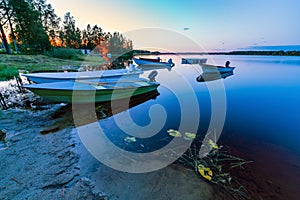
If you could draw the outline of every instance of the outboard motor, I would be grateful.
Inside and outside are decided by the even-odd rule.
[[[174,65],[173,61],[171,57],[168,61],[169,65],[170,63],[172,68],[175,64]]]
[[[148,77],[151,82],[155,82],[155,78],[158,74],[159,73],[155,70],[151,72],[148,76]]]
[[[134,65],[132,60],[128,60],[128,66],[129,64],[128,68],[129,72],[132,72],[136,70],[136,66]]]
[[[230,67],[230,61],[226,61],[225,66],[226,67]]]

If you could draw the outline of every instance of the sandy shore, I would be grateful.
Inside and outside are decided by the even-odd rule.
[[[92,157],[85,149],[78,139],[76,129],[71,125],[70,118],[70,114],[64,105],[50,105],[34,110],[11,109],[0,112],[0,130],[6,133],[5,142],[0,147],[0,157],[1,161],[0,166],[0,199],[107,199],[212,199],[212,189],[210,185],[198,177],[194,171],[177,165],[172,165],[161,170],[150,173],[142,174],[131,174],[117,171],[109,168],[103,165]]]
[[[34,112],[25,110],[13,109],[5,111],[1,111],[0,120],[0,129],[6,133],[5,141],[0,151],[0,199],[59,199],[63,198],[70,199],[105,199],[105,195],[97,191],[91,180],[85,177],[80,174],[80,166],[78,165],[79,155],[75,153],[76,140],[74,138],[74,132],[72,127],[57,131],[56,133],[44,135],[40,134],[47,126],[51,126],[51,114],[61,106],[54,106],[54,107],[39,111]]]
[[[211,185],[204,181],[191,169],[186,168],[181,165],[173,164],[160,170],[152,172],[140,174],[136,174],[121,172],[110,168],[102,164],[90,156],[90,155],[82,146],[80,152],[84,157],[80,162],[88,163],[90,165],[82,164],[90,168],[86,168],[91,179],[94,182],[98,189],[105,192],[109,199],[117,199],[121,200],[125,199],[138,200],[143,199],[147,200],[162,199],[183,200],[181,199],[198,200],[204,200],[213,199],[213,191]]]
[[[115,199],[212,199],[213,194],[212,187],[207,183],[199,178],[194,171],[177,165],[172,165],[161,170],[144,174],[131,174],[117,171],[107,167],[92,157],[81,143],[73,124],[71,106],[60,104],[54,104],[40,103],[40,98],[30,93],[20,93],[17,89],[15,80],[7,82],[1,82],[1,93],[6,97],[7,105],[11,108],[4,111],[0,110],[0,129],[5,136],[4,142],[0,142],[0,191],[0,199]],[[91,122],[92,118],[89,111],[82,109],[81,111],[83,124]],[[111,113],[103,113],[103,107],[99,118],[108,117]]]

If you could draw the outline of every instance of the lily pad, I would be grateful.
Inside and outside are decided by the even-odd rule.
[[[124,138],[124,141],[129,143],[134,142],[136,142],[137,141],[135,137],[130,137],[128,136]]]
[[[196,138],[196,134],[194,133],[186,132],[184,138],[184,139],[188,140],[192,140]]]
[[[209,140],[208,143],[213,149],[219,149],[218,145],[213,141],[211,140]]]
[[[172,129],[170,129],[166,132],[168,132],[170,136],[177,137],[182,137],[181,133],[179,131]]]

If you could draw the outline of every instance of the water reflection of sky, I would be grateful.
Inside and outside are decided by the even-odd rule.
[[[188,126],[184,127],[183,131],[196,132],[201,135],[206,132],[211,119],[212,93],[219,94],[225,87],[227,104],[226,119],[223,133],[233,133],[238,137],[246,134],[247,135],[258,139],[281,144],[295,150],[300,141],[300,120],[299,116],[300,112],[300,108],[299,104],[300,100],[300,82],[298,77],[300,74],[300,57],[294,57],[227,56],[219,56],[209,57],[209,62],[221,65],[227,60],[231,60],[231,65],[236,67],[233,75],[226,78],[214,81],[200,83],[196,81],[196,77],[201,73],[201,68],[196,65],[180,65],[181,56],[172,56],[177,65],[171,71],[166,69],[158,69],[158,75],[155,79],[162,84],[158,89],[160,95],[154,100],[147,101],[128,110],[120,113],[113,117],[100,121],[100,125],[106,129],[108,137],[120,146],[127,145],[127,150],[136,151],[133,149],[137,148],[141,151],[151,151],[154,149],[158,149],[167,144],[172,138],[168,136],[167,131],[169,128],[175,129],[179,128],[181,117],[188,118],[192,129],[197,126],[197,130],[189,130]],[[116,124],[115,117],[122,119],[125,124],[131,120],[144,132],[145,136],[135,143],[128,146],[124,140],[128,134],[119,128],[119,124]],[[159,134],[152,135],[156,131],[155,127],[151,127],[151,119],[149,115],[149,109],[154,105],[159,105],[164,109],[166,116],[166,120],[161,116],[163,112],[159,109],[152,111],[152,117],[161,117],[166,122],[159,129]],[[178,97],[182,98],[188,106],[182,111],[180,107]],[[196,99],[198,103],[197,107],[193,106],[193,95],[196,95]],[[200,118],[192,117],[196,111],[200,111]],[[152,71],[146,71],[143,76],[146,77]],[[149,129],[142,128],[149,125]],[[191,88],[195,94],[190,93]],[[152,136],[147,139],[147,135]],[[166,59],[170,57],[165,55]]]
[[[263,139],[272,142],[297,150],[300,139],[299,133],[300,131],[300,107],[298,103],[300,102],[300,83],[299,79],[300,71],[300,57],[252,56],[233,56],[229,57],[223,56],[217,56],[215,62],[221,62],[227,59],[231,60],[232,65],[236,65],[235,75],[225,80],[224,81],[227,96],[228,108],[226,122],[224,130],[228,132],[234,132],[238,135],[246,134],[259,139]]]

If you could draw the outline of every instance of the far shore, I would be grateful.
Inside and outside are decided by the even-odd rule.
[[[245,51],[238,51],[218,52],[162,52],[154,51],[156,52],[145,51],[141,50],[143,51],[138,51],[136,52],[140,55],[252,55],[271,56],[300,56],[300,51],[296,50],[292,51],[285,51],[281,50],[277,51],[251,51],[253,50]]]

